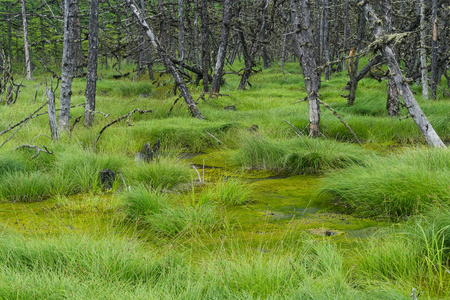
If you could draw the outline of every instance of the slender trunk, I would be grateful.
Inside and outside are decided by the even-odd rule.
[[[96,97],[97,66],[98,60],[98,43],[99,45],[98,36],[98,16],[99,0],[90,0],[89,21],[89,40],[88,57],[86,75],[86,101],[84,121],[84,125],[91,127],[94,120],[94,116]]]
[[[431,21],[432,27],[432,39],[431,60],[432,58],[431,65],[431,76],[430,89],[431,99],[436,99],[437,95],[436,93],[437,87],[440,81],[438,62],[438,27],[437,4],[437,0],[432,0],[432,17]]]
[[[348,54],[347,43],[348,30],[349,16],[349,0],[344,0],[345,2],[345,6],[344,13],[345,17],[344,26],[343,47],[344,51],[344,55],[346,55],[347,52]],[[347,69],[346,62],[345,58],[342,62],[342,67],[344,71]]]
[[[399,108],[400,102],[398,92],[392,76],[389,76],[388,80],[387,99],[386,107],[387,109],[387,114],[390,116],[397,116],[400,111],[400,106]],[[382,0],[381,4],[383,8],[384,12],[385,26],[385,30],[387,33],[391,33],[394,27],[393,10],[391,0]]]
[[[208,0],[202,0],[202,11],[201,15],[202,21],[201,25],[202,43],[202,53],[201,57],[202,61],[203,79],[203,90],[205,93],[209,92],[209,82],[208,78],[210,65],[209,30],[208,5]]]
[[[425,39],[426,35],[425,12],[425,2],[424,0],[420,0],[420,55],[422,83],[422,95],[424,99],[428,99],[428,79],[427,72],[426,55],[426,51],[425,47],[426,47]]]
[[[72,90],[72,80],[75,68],[74,43],[74,32],[77,3],[78,0],[65,0],[64,30],[64,36],[63,53],[60,97],[60,107],[59,124],[60,130],[66,131],[69,129],[70,109]]]
[[[76,66],[76,73],[81,76],[83,73],[83,57],[82,48],[81,31],[81,27],[79,15],[79,8],[77,3],[76,13],[75,30],[75,46]]]
[[[356,93],[358,82],[356,76],[358,72],[359,62],[359,54],[358,54],[360,47],[362,39],[365,33],[365,27],[366,25],[365,18],[362,12],[359,15],[357,36],[355,41],[355,45],[350,52],[350,56],[348,68],[348,71],[350,79],[350,92],[348,98],[348,104],[353,105],[356,98]]]
[[[42,16],[40,18],[40,29],[41,37],[40,35],[41,47],[41,58],[42,62],[46,63],[46,55],[45,53],[46,49],[45,44],[46,46],[45,37],[46,36],[45,32],[44,17]],[[44,5],[43,0],[41,3],[42,7]],[[41,13],[42,14],[42,10]]]
[[[329,0],[323,0],[323,6],[324,11],[323,18],[323,39],[325,62],[328,64],[330,61],[330,55],[329,34]],[[325,80],[329,81],[331,74],[331,67],[327,65],[325,68]]]
[[[120,32],[121,22],[120,15],[118,10],[116,10],[116,17],[117,35],[117,61],[118,71],[120,74],[121,70],[121,36]]]
[[[132,2],[131,0],[125,0],[125,1],[133,13],[138,18],[139,22],[145,31],[152,45],[162,60],[164,64],[166,71],[171,74],[174,79],[176,85],[184,99],[192,116],[199,119],[205,119],[201,113],[198,109],[182,77],[168,54],[166,49],[159,42],[154,35],[153,32],[137,8]]]
[[[179,32],[178,43],[178,56],[180,60],[184,60],[184,44],[185,40],[184,25],[184,0],[178,0],[178,28]]]
[[[198,1],[200,0],[195,0],[194,13],[194,48],[195,63],[198,65],[200,65],[199,54],[199,47],[198,49],[199,42],[199,38],[198,21],[199,17],[198,12]]]
[[[445,145],[439,137],[421,109],[414,97],[414,96],[404,77],[393,52],[389,45],[384,45],[382,48],[382,53],[386,61],[398,90],[398,91],[404,102],[406,107],[428,144],[432,147],[445,147]],[[370,4],[364,1],[363,6],[367,19],[374,31],[374,34],[377,39],[383,34],[383,30],[381,26],[382,22],[378,18],[375,13]]]
[[[296,50],[302,69],[308,98],[309,118],[309,135],[313,137],[318,137],[320,134],[320,108],[318,99],[319,95],[319,83],[320,79],[317,72],[315,71],[316,67],[315,52],[311,25],[310,8],[307,0],[301,0],[300,7],[301,16],[298,15],[298,0],[290,0],[293,26],[296,32],[294,35],[294,46],[298,49]]]
[[[27,80],[31,80],[31,61],[29,48],[28,37],[28,27],[27,23],[26,14],[25,0],[21,0],[22,8],[22,19],[23,23],[24,41],[25,62],[26,68],[26,76]]]
[[[216,63],[214,72],[213,81],[212,80],[210,95],[215,97],[219,94],[221,81],[222,80],[223,72],[227,50],[232,14],[232,10],[233,0],[225,0],[224,5],[223,21],[220,39],[219,49],[217,55]]]

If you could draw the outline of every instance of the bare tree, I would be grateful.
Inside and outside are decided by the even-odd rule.
[[[386,61],[392,75],[392,77],[403,100],[407,109],[427,142],[432,147],[445,147],[445,145],[437,134],[418,104],[414,97],[414,96],[403,75],[392,49],[389,44],[383,44],[380,49]],[[376,39],[381,39],[381,42],[385,37],[385,33],[381,25],[383,23],[376,15],[371,5],[365,0],[360,3],[361,4],[367,19],[373,29],[374,33]]]
[[[26,16],[26,11],[25,0],[21,0],[22,8],[22,19],[23,23],[24,41],[25,62],[26,68],[26,76],[27,80],[31,80],[31,62],[29,46],[28,35],[28,28]]]
[[[89,42],[88,57],[86,75],[86,101],[84,121],[84,125],[91,127],[94,121],[94,117],[96,94],[97,69],[98,57],[98,46],[99,42],[98,37],[98,14],[99,4],[98,0],[90,0],[89,21]]]
[[[75,24],[78,0],[64,0],[64,39],[63,50],[62,71],[61,80],[60,103],[60,107],[59,124],[60,130],[69,130],[70,109],[72,90],[72,83],[75,67],[74,42]]]

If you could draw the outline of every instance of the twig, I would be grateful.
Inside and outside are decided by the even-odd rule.
[[[4,146],[3,145],[10,141],[13,137],[26,123],[25,121],[24,123],[22,123],[20,127],[7,139],[0,145],[0,148]]]
[[[192,167],[197,173],[199,180],[199,182],[202,182],[202,180],[199,172],[195,166],[196,165],[191,165]]]
[[[207,134],[214,139],[220,144],[222,144],[222,142],[217,138],[215,136],[208,132],[205,133]]]
[[[410,118],[408,117],[413,117],[411,116],[413,115],[409,114],[403,117],[399,118],[400,121],[406,119]]]
[[[292,103],[294,104],[306,101],[307,99],[307,97],[304,98],[298,101]]]
[[[289,122],[287,120],[283,119],[284,123],[285,122],[293,128],[295,132],[298,137],[302,137],[303,135],[303,134],[299,129]]]
[[[152,110],[141,110],[138,108],[131,111],[131,112],[123,116],[122,116],[103,127],[100,131],[97,137],[94,142],[94,151],[96,148],[96,146],[99,139],[102,134],[107,128],[116,123],[124,119],[127,119],[128,124],[131,126],[129,118],[130,118],[130,116],[136,112],[137,112],[140,114],[152,112]]]
[[[168,117],[169,117],[171,113],[177,102],[181,99],[182,95],[180,93],[180,95],[174,102],[168,113]]]
[[[0,131],[0,136],[10,131],[20,125],[26,122],[31,119],[32,119],[42,114],[35,115],[42,109],[42,108],[46,106],[48,101],[47,101],[35,111],[34,112],[30,114],[30,116],[22,120],[14,125],[10,126],[11,127],[4,129],[1,133]]]
[[[319,99],[317,99],[319,103],[326,107],[328,109],[333,112],[333,113],[346,127],[352,134],[356,139],[361,148],[362,147],[361,143],[356,135],[350,127],[337,112],[333,109],[326,103]]]
[[[53,152],[49,151],[46,146],[41,146],[45,149],[43,149],[38,146],[24,144],[14,149],[17,150],[21,148],[26,148],[24,147],[35,149],[37,152],[30,158],[32,159],[36,157],[36,156],[40,154],[40,152],[44,152],[49,154],[53,154]]]
[[[78,117],[77,117],[72,125],[69,130],[69,142],[70,142],[73,130],[77,123],[79,123],[81,119],[85,114],[85,112],[84,112]]]
[[[110,115],[110,113],[104,113],[99,111],[95,111],[87,110],[89,113],[96,114],[100,114],[104,116],[106,118],[108,118]]]
[[[45,134],[42,134],[38,135],[31,140],[30,143],[31,143],[36,139],[41,136],[45,136],[51,139],[53,139],[51,137]]]

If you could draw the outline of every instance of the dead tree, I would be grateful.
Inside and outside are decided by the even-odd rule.
[[[195,103],[184,81],[182,76],[179,72],[166,50],[160,43],[155,36],[152,30],[147,23],[136,6],[132,2],[131,0],[124,0],[129,7],[132,12],[138,19],[140,24],[145,31],[152,45],[155,49],[157,53],[160,57],[164,64],[166,71],[171,74],[174,80],[176,85],[183,97],[192,116],[199,119],[205,119],[201,113]]]
[[[60,102],[59,128],[65,131],[69,130],[70,109],[72,90],[72,80],[74,75],[75,65],[74,44],[75,22],[77,10],[77,0],[65,0],[64,3],[65,7],[64,16],[64,34],[63,55],[61,81]]]
[[[234,0],[224,0],[224,7],[223,20],[221,32],[220,41],[214,73],[213,80],[211,86],[210,95],[216,98],[219,93],[220,89],[220,84],[222,79],[224,66],[225,62],[227,48],[230,29],[232,14],[232,8]]]
[[[312,32],[310,8],[308,0],[291,0],[291,16],[294,32],[294,46],[301,65],[308,98],[309,116],[309,135],[313,137],[318,137],[320,134],[320,108],[318,98],[319,97],[318,90],[319,92],[320,79],[316,70],[316,56]],[[300,1],[300,10],[301,14],[299,17],[299,1]]]
[[[427,142],[432,147],[445,147],[445,145],[437,134],[418,104],[411,90],[404,77],[390,45],[389,44],[389,36],[387,36],[383,29],[381,20],[376,15],[372,7],[367,0],[363,0],[360,4],[369,23],[373,29],[374,35],[377,40],[375,44],[381,43],[379,49],[383,55],[389,68],[392,77],[407,109]]]
[[[99,42],[98,37],[98,12],[99,4],[98,0],[90,0],[89,23],[89,43],[88,56],[86,76],[86,102],[84,120],[84,125],[91,127],[93,123],[94,119],[95,104],[96,90],[97,73],[98,53],[98,46]]]

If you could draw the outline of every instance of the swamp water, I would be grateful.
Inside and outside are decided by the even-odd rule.
[[[200,177],[206,182],[213,182],[230,178],[238,178],[251,189],[250,200],[246,205],[221,207],[225,227],[204,235],[203,245],[212,245],[224,237],[246,241],[257,247],[269,248],[280,243],[303,239],[305,234],[318,239],[327,239],[345,244],[351,244],[376,233],[380,227],[389,225],[376,220],[356,218],[347,214],[335,212],[317,200],[316,192],[321,180],[321,176],[281,176],[265,171],[238,170],[229,163],[230,151],[208,153],[184,154],[180,157],[196,168]],[[162,240],[135,224],[123,224],[122,204],[118,194],[108,193],[102,195],[90,194],[51,198],[43,202],[33,203],[0,203],[0,221],[3,227],[32,235],[57,235],[67,233],[77,233],[97,236],[103,234],[136,235],[147,240]],[[195,192],[202,191],[197,186]]]

